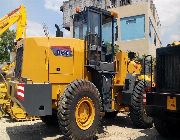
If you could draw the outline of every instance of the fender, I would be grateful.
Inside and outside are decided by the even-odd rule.
[[[131,98],[135,85],[136,85],[136,81],[137,82],[140,80],[144,80],[147,82],[145,83],[146,87],[151,87],[151,78],[150,79],[147,75],[143,76],[145,75],[136,74],[136,75],[129,74],[126,75],[125,83],[122,93],[122,103],[126,105],[131,105],[131,100],[132,96]],[[154,83],[154,82],[152,83],[153,85]]]
[[[127,74],[126,76],[125,83],[122,93],[122,104],[129,105],[131,105],[131,96],[133,92],[137,79],[138,75]]]

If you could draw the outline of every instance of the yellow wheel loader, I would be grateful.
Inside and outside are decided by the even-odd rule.
[[[24,109],[30,116],[39,116],[47,124],[55,123],[51,121],[54,120],[58,123],[62,133],[64,134],[66,138],[75,139],[85,139],[92,138],[96,133],[100,126],[100,123],[104,114],[112,114],[115,112],[126,110],[126,107],[130,107],[132,121],[137,127],[146,128],[152,126],[152,119],[146,115],[144,108],[146,100],[144,98],[146,94],[146,90],[150,87],[151,79],[148,83],[148,78],[141,73],[142,67],[141,65],[133,60],[133,55],[120,51],[115,54],[114,49],[114,39],[116,24],[116,18],[117,14],[93,7],[86,7],[83,12],[79,12],[73,16],[73,29],[74,38],[52,37],[27,37],[17,42],[16,57],[15,74],[9,82],[8,80],[8,94],[14,102]]]
[[[1,117],[6,114],[9,114],[11,118],[17,121],[34,120],[39,119],[36,117],[30,117],[26,115],[28,114],[15,103],[13,102],[12,101],[7,94],[7,82],[13,74],[14,70],[15,64],[14,62],[4,64],[2,68],[0,68],[0,117]],[[16,41],[20,40],[21,38],[25,37],[26,19],[26,10],[24,6],[23,5],[18,8],[14,10],[0,19],[0,35],[1,35],[14,24],[16,23],[17,24],[16,35]],[[13,51],[15,51],[16,45],[13,49]],[[12,52],[12,57],[14,54],[14,52]]]

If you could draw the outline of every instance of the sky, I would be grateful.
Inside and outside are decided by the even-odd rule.
[[[26,31],[28,36],[44,36],[43,25],[44,24],[46,24],[48,28],[50,35],[55,36],[56,28],[55,29],[55,24],[62,25],[63,22],[62,21],[63,15],[61,11],[60,13],[60,5],[62,5],[63,1],[64,0],[0,0],[0,18],[2,17],[6,14],[20,6],[22,4],[24,4],[26,8],[27,14],[27,29]]]
[[[6,14],[19,6],[19,5],[24,4],[27,10],[27,35],[30,36],[44,36],[43,27],[44,22],[47,25],[50,36],[55,36],[55,33],[56,29],[54,26],[55,24],[62,25],[63,21],[62,23],[63,17],[62,12],[60,12],[60,7],[62,4],[64,0],[0,0],[0,18],[4,16]],[[156,5],[157,11],[159,15],[162,27],[161,30],[161,37],[163,45],[163,46],[174,41],[180,40],[180,0],[153,0]],[[66,36],[70,36],[70,33],[66,31],[64,34]]]

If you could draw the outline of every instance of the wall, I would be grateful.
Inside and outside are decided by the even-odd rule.
[[[161,32],[160,28],[161,30],[161,25],[160,20],[157,13],[155,6],[153,3],[150,3],[149,7],[150,5],[150,7],[148,11],[149,18],[152,25],[152,37],[151,35],[152,39],[152,43],[151,41],[149,41],[149,45],[153,46],[151,47],[149,47],[149,52],[154,51],[154,49],[156,49],[160,47],[161,47]],[[155,47],[154,40],[156,34],[156,45]],[[150,40],[150,35],[149,38]],[[149,26],[150,28],[150,25]]]
[[[157,24],[155,19],[154,18],[150,8],[150,3],[144,2],[140,3],[131,5],[127,5],[122,7],[112,8],[113,11],[117,12],[119,16],[118,19],[119,37],[117,42],[115,43],[118,44],[120,46],[120,50],[127,51],[133,51],[139,53],[140,55],[149,54],[153,55],[154,57],[156,54],[156,48],[160,47],[160,41],[157,41],[157,45],[156,47],[153,43],[154,39],[151,44],[149,40],[149,29],[150,31],[149,24],[149,19],[151,18],[155,31],[157,27],[155,25]],[[134,24],[132,27],[125,29],[122,27],[122,23],[120,23],[120,18],[122,21],[123,17],[125,19],[128,17],[137,16],[140,15],[145,15],[145,28],[144,37],[142,37],[142,36],[142,31],[140,31],[141,33],[135,33],[136,30],[132,28],[136,28],[141,25],[144,26],[142,23]],[[127,39],[126,41],[123,36],[121,36],[121,32],[129,32],[133,34],[133,35],[127,37],[133,38],[129,40]],[[157,32],[157,36],[160,36],[159,33],[160,32]],[[140,29],[141,30],[143,29],[143,27],[139,27]],[[135,39],[136,36],[139,36],[139,38]],[[158,22],[159,19],[156,17]],[[152,38],[154,37],[153,35]],[[138,32],[138,30],[136,31]],[[131,31],[132,30],[134,31]],[[154,32],[153,33],[154,35]]]

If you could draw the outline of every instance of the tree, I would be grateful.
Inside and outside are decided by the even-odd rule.
[[[8,30],[1,35],[0,36],[0,62],[6,62],[10,60],[10,56],[9,51],[13,51],[12,50],[14,46],[15,32],[14,30]]]

